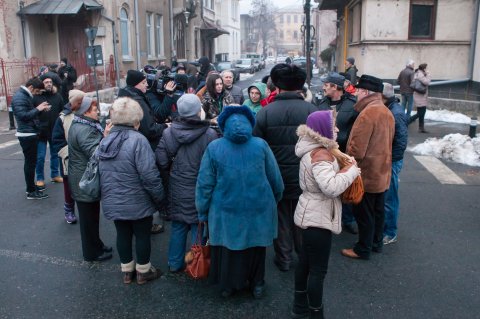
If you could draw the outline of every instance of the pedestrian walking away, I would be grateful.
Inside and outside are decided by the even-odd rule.
[[[426,62],[419,65],[418,70],[415,70],[414,81],[418,81],[426,87],[425,92],[414,91],[413,96],[415,106],[417,110],[417,113],[409,119],[409,124],[413,123],[417,118],[419,121],[419,127],[418,131],[421,133],[428,133],[424,127],[424,120],[426,111],[428,104],[428,87],[431,81],[430,73],[426,70],[427,66]]]
[[[411,84],[414,78],[415,73],[414,68],[415,63],[412,59],[408,59],[406,63],[406,67],[399,73],[397,81],[400,87],[400,91],[402,99],[402,105],[407,116],[407,121],[410,117],[414,102],[413,97],[413,89],[411,88]]]

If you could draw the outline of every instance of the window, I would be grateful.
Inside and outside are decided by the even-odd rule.
[[[147,50],[148,58],[152,58],[155,57],[155,39],[154,30],[153,13],[151,13],[147,12],[146,19],[146,32],[147,46]]]
[[[216,0],[206,0],[204,3],[204,7],[205,7],[209,9],[214,10],[214,1]]]
[[[294,23],[298,23],[298,16],[296,15],[292,16],[294,17]]]
[[[285,16],[287,17],[287,22],[288,24],[291,23],[291,16],[289,15]]]
[[[159,58],[164,56],[164,48],[163,29],[163,16],[161,15],[156,15],[156,52]]]
[[[294,31],[293,36],[294,39],[298,39],[298,31]]]
[[[121,8],[120,13],[120,22],[121,44],[121,51],[123,58],[131,58],[130,44],[129,25],[128,14],[126,9],[125,8]]]
[[[409,39],[434,39],[435,24],[436,8],[436,0],[411,0],[410,5],[410,14],[409,35]]]

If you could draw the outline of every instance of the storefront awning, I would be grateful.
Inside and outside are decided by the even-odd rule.
[[[104,7],[95,0],[41,0],[25,7],[20,11],[16,14],[33,15],[56,15],[73,14],[77,14],[83,7],[87,10],[99,10]]]
[[[221,35],[226,34],[230,34],[229,32],[213,23],[206,20],[203,20],[201,27],[200,26],[201,31],[205,33],[207,37],[211,38],[215,38]]]
[[[343,8],[347,5],[350,0],[323,0],[320,5],[319,8],[319,10],[335,10],[339,11],[339,16],[342,15],[343,15]]]

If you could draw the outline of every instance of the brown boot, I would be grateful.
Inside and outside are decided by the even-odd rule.
[[[138,265],[137,263],[136,269],[137,283],[140,285],[144,284],[150,281],[154,280],[158,278],[163,274],[160,270],[157,270],[149,263],[145,265]],[[148,269],[145,273],[145,268]]]

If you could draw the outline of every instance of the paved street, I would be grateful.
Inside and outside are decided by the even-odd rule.
[[[63,185],[49,184],[46,191],[51,198],[40,201],[25,200],[23,172],[23,156],[13,132],[8,130],[8,114],[0,111],[0,180],[2,184],[0,196],[1,207],[0,260],[0,318],[284,318],[288,319],[293,295],[293,271],[281,274],[272,263],[272,248],[268,249],[266,271],[267,291],[263,300],[254,300],[248,292],[241,293],[227,300],[222,299],[216,290],[202,282],[193,281],[182,274],[177,275],[167,274],[159,280],[143,286],[122,284],[118,254],[111,260],[101,264],[90,264],[82,261],[79,226],[66,224],[63,218]],[[334,237],[330,263],[325,285],[325,318],[478,318],[480,311],[480,212],[480,168],[441,161],[466,183],[462,185],[441,184],[434,172],[429,171],[407,151],[400,179],[400,193],[401,201],[398,242],[385,247],[383,254],[374,254],[370,261],[354,261],[341,256],[339,250],[355,243],[356,236],[344,233]],[[419,134],[414,124],[410,129],[409,147],[433,136],[441,137],[449,133],[468,133],[468,126],[426,122],[430,134]],[[169,231],[167,223],[167,233],[152,236],[152,264],[165,271]],[[112,222],[101,219],[101,236],[106,244],[115,246],[115,230]],[[241,87],[268,72],[264,71],[245,81],[238,82]]]

